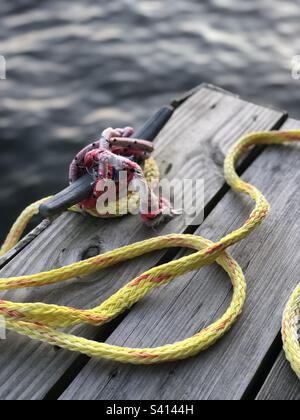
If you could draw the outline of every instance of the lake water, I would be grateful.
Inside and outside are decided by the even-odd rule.
[[[0,0],[0,54],[5,56],[7,63],[7,80],[0,80],[0,142],[1,164],[0,197],[1,215],[0,238],[23,207],[38,198],[54,193],[67,184],[68,164],[77,150],[96,137],[108,125],[139,124],[162,104],[172,99],[178,94],[204,81],[221,86],[251,100],[284,108],[299,119],[299,95],[300,81],[291,78],[291,58],[300,53],[300,3],[294,0],[170,0],[116,0],[106,1],[28,0]]]

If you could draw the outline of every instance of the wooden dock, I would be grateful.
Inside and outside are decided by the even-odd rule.
[[[272,205],[271,215],[256,232],[230,250],[243,269],[248,283],[248,295],[243,314],[230,332],[212,348],[192,359],[155,366],[134,366],[93,359],[36,342],[8,331],[6,340],[0,341],[0,399],[7,399],[133,399],[146,400],[197,399],[300,400],[300,384],[284,357],[280,335],[281,320],[284,307],[292,291],[299,282],[300,238],[299,234],[300,170],[300,150],[296,147],[271,147],[254,151],[240,164],[240,171],[244,178],[262,190]],[[205,178],[205,219],[201,226],[194,226],[194,232],[215,241],[244,223],[252,207],[250,200],[226,188],[223,176],[223,160],[229,149],[242,135],[254,131],[281,129],[300,129],[300,122],[289,118],[286,113],[272,108],[256,105],[212,86],[203,85],[186,96],[170,121],[157,138],[155,155],[160,166],[162,175],[171,179],[175,177]],[[228,306],[232,290],[226,274],[216,266],[210,266],[177,279],[167,286],[157,289],[136,305],[129,312],[102,328],[81,326],[73,331],[83,336],[120,345],[149,347],[173,342],[190,336],[216,319]],[[157,235],[187,231],[183,219],[179,216],[154,231],[144,226],[139,217],[133,216],[110,220],[98,220],[66,212],[51,223],[45,222],[8,255],[0,260],[1,277],[34,273],[65,265],[121,246]],[[96,306],[139,273],[175,255],[163,251],[157,252],[84,278],[77,278],[63,284],[6,293],[0,298],[25,302],[39,301],[83,308]]]

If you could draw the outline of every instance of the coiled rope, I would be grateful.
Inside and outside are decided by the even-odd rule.
[[[288,132],[264,132],[251,134],[244,137],[233,147],[226,158],[224,167],[226,181],[234,190],[251,196],[256,206],[243,226],[214,243],[199,236],[180,234],[175,234],[158,237],[129,245],[86,260],[46,272],[25,276],[0,279],[0,290],[5,290],[54,284],[79,276],[91,274],[99,270],[153,251],[174,247],[183,247],[195,249],[195,253],[150,269],[127,284],[97,307],[86,310],[40,303],[17,303],[6,301],[0,301],[0,315],[5,318],[7,328],[34,339],[91,356],[136,364],[151,364],[182,359],[192,356],[209,347],[222,337],[231,327],[241,312],[246,298],[246,283],[241,269],[237,263],[226,251],[228,247],[240,241],[250,234],[265,218],[269,211],[269,205],[266,199],[257,188],[241,180],[235,170],[235,164],[241,155],[256,145],[280,144],[300,141],[300,131]],[[129,348],[97,342],[60,331],[60,328],[70,327],[83,323],[97,325],[107,323],[141,299],[154,288],[169,283],[176,277],[213,263],[217,262],[228,274],[233,286],[233,296],[230,306],[222,317],[211,325],[191,337],[175,343],[153,348]],[[293,294],[285,310],[282,329],[284,346],[287,357],[296,373],[300,379],[300,351],[297,330],[300,313],[300,284]],[[1,250],[3,255],[17,244],[29,220],[38,211],[40,204],[50,198],[46,198],[28,207],[20,216],[12,228]]]

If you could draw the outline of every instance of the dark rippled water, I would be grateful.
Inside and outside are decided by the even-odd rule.
[[[0,239],[8,225],[25,205],[40,197],[56,192],[67,183],[67,165],[77,150],[96,136],[108,125],[139,124],[162,103],[203,81],[216,84],[259,102],[276,105],[299,117],[299,93],[300,81],[292,80],[290,66],[293,55],[300,54],[300,3],[294,0],[136,0],[86,1],[48,0],[1,0],[0,53],[7,58],[7,80],[0,82],[1,99],[0,106],[0,139],[1,161],[0,196],[1,214]]]

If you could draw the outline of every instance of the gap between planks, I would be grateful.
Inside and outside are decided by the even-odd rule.
[[[280,327],[283,308],[291,292],[297,283],[297,263],[299,259],[299,237],[297,227],[297,216],[300,175],[299,164],[300,158],[291,147],[271,147],[266,149],[246,172],[245,178],[262,189],[273,204],[273,210],[270,217],[257,232],[233,249],[233,253],[244,268],[248,279],[249,295],[244,313],[232,331],[212,349],[191,360],[157,366],[133,366],[104,361],[91,360],[62,396],[62,399],[202,399],[243,399],[249,390],[249,386],[254,387],[253,381],[263,369],[266,355],[276,339]],[[200,328],[220,314],[228,304],[230,288],[223,285],[224,274],[213,267],[204,270],[207,278],[203,285],[203,277],[199,273],[185,276],[180,281],[185,284],[171,284],[153,293],[151,297],[136,305],[130,313],[107,341],[118,345],[150,346],[172,342],[199,330],[199,311],[203,318],[200,322]],[[201,227],[201,235],[216,239],[241,224],[247,216],[252,206],[231,191],[219,204]],[[282,129],[300,128],[300,122],[289,120]],[[201,280],[201,294],[196,283],[196,279]],[[218,289],[210,285],[218,279]],[[290,367],[286,361],[286,371],[290,376]],[[213,302],[215,289],[219,295],[214,298],[218,303]],[[210,319],[206,322],[204,316],[208,313]],[[203,302],[203,293],[209,302]],[[153,333],[151,327],[154,323]]]
[[[182,147],[182,136],[185,142],[186,150],[196,173],[205,176],[209,190],[207,194],[209,203],[224,184],[222,172],[222,161],[230,145],[243,133],[255,130],[270,129],[281,122],[285,115],[277,111],[253,105],[221,92],[202,87],[199,92],[192,97],[176,112],[175,116],[157,139],[157,153],[162,171],[173,163],[170,178],[177,172],[182,165],[180,161],[174,163],[169,159],[178,155]],[[75,215],[65,214],[55,221],[30,244],[12,261],[2,271],[2,275],[20,274],[32,271],[32,262],[29,258],[34,252],[35,262],[34,270],[39,271],[66,264],[82,258],[87,248],[103,252],[129,242],[139,240],[153,235],[135,218],[127,218],[120,221],[97,221]],[[0,344],[2,348],[0,356],[1,364],[4,368],[0,373],[0,393],[2,398],[43,398],[51,388],[65,373],[77,356],[66,351],[56,350],[48,346],[30,341],[9,332],[8,340]],[[157,254],[143,257],[140,261],[103,272],[101,282],[96,282],[100,274],[84,279],[79,279],[75,282],[41,289],[22,290],[8,294],[4,297],[22,301],[46,301],[87,307],[98,302],[118,289],[124,282],[140,271],[157,263],[164,254]],[[153,234],[160,234],[184,230],[183,223],[176,220]],[[84,327],[77,331],[92,338],[97,333],[95,329]],[[187,131],[185,135],[178,132],[179,129]],[[111,282],[111,276],[118,281]],[[117,230],[120,236],[113,235]],[[194,142],[188,143],[192,138]]]
[[[290,366],[285,357],[285,355],[282,349],[282,342],[280,338],[280,353],[274,362],[274,364],[265,381],[262,385],[257,394],[256,399],[259,400],[300,400],[300,382],[290,367]],[[298,121],[290,120],[284,125],[288,129],[300,129],[300,124]],[[298,151],[300,154],[300,147]]]
[[[287,362],[283,350],[279,356],[274,365],[268,377],[257,396],[255,400],[282,400],[284,401],[289,400],[300,401],[300,384],[299,380],[291,369]]]

